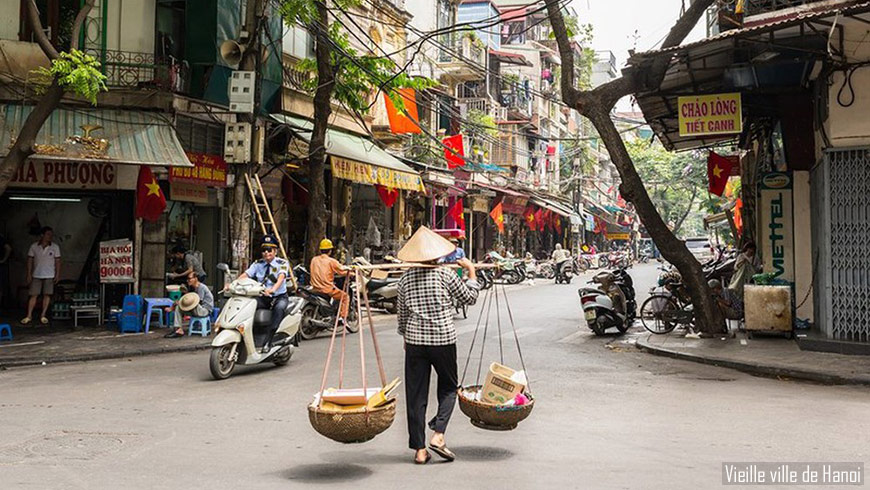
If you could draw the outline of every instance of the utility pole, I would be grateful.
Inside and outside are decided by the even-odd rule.
[[[252,208],[245,189],[245,176],[257,171],[260,164],[259,157],[259,135],[263,128],[258,116],[261,101],[260,78],[261,42],[261,30],[265,25],[265,10],[266,0],[246,0],[244,30],[248,36],[239,66],[240,70],[254,72],[255,84],[253,114],[239,114],[240,121],[251,123],[251,152],[247,163],[235,165],[235,182],[230,230],[232,237],[232,269],[239,270],[246,266],[250,257],[250,245],[252,214]]]

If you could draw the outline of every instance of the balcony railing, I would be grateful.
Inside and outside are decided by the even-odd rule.
[[[306,71],[300,70],[296,67],[296,61],[288,60],[284,59],[283,64],[284,73],[283,84],[286,88],[302,91],[304,91],[303,87],[305,82],[309,80],[312,77],[312,73]]]
[[[467,118],[469,112],[475,111],[492,116],[497,121],[507,120],[507,108],[501,106],[490,98],[460,98],[458,101],[460,115],[463,119]]]
[[[186,61],[180,60],[173,57],[164,58],[158,57],[151,53],[122,51],[116,50],[92,50],[87,51],[100,62],[102,71],[107,78],[106,85],[110,88],[155,88],[175,92],[186,93],[189,89],[189,66]]]
[[[442,46],[440,50],[438,59],[440,64],[451,64],[476,65],[482,69],[485,65],[485,49],[477,40],[467,36],[463,36],[458,39],[454,36],[447,36],[438,40]]]

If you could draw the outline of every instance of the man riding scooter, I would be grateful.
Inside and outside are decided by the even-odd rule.
[[[565,275],[565,268],[568,266],[571,259],[571,255],[569,251],[563,249],[561,244],[557,243],[551,257],[554,263],[554,268],[556,272],[557,280],[557,284]]]
[[[259,308],[266,309],[271,309],[272,313],[269,336],[261,351],[266,353],[270,350],[272,337],[278,329],[284,315],[288,302],[286,279],[289,272],[289,264],[286,260],[276,256],[278,247],[276,237],[272,235],[266,235],[262,241],[261,248],[262,258],[251,265],[238,279],[251,278],[266,287],[262,297],[258,298]]]
[[[312,258],[310,266],[310,283],[315,292],[328,296],[336,300],[340,301],[339,314],[339,320],[340,326],[344,327],[346,322],[349,308],[349,295],[335,285],[334,279],[335,275],[343,276],[347,276],[349,269],[345,267],[331,256],[334,248],[331,240],[324,238],[320,243],[320,255]]]

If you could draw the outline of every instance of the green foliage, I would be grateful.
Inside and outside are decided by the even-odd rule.
[[[72,50],[68,52],[62,52],[57,59],[53,60],[50,68],[41,67],[33,71],[39,92],[43,92],[54,79],[66,91],[71,92],[88,100],[91,104],[96,105],[96,98],[99,93],[108,89],[105,84],[106,78],[100,71],[100,64],[94,57],[77,50]]]
[[[657,142],[639,139],[625,141],[626,147],[645,186],[659,213],[666,223],[674,225],[674,233],[680,236],[687,237],[703,234],[702,221],[702,200],[706,198],[706,161],[699,152],[687,152],[677,153],[669,152]]]
[[[428,78],[408,76],[399,66],[388,57],[360,54],[351,45],[347,34],[339,22],[332,22],[327,29],[330,45],[330,59],[335,79],[332,97],[350,110],[364,114],[370,110],[372,103],[370,96],[375,89],[384,90],[398,110],[404,109],[404,99],[396,90],[402,88],[412,88],[419,91],[435,86],[436,82]],[[300,23],[307,26],[318,25],[316,4],[319,0],[282,0],[281,14],[288,24]],[[303,59],[297,65],[297,69],[314,74],[303,83],[302,89],[313,94],[319,85],[317,74],[317,63],[315,59]],[[338,0],[333,3],[344,10],[358,4],[357,0]]]

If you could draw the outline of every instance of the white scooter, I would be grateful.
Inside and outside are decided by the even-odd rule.
[[[298,334],[302,316],[301,312],[304,301],[299,297],[291,296],[282,321],[272,338],[270,349],[266,352],[261,352],[269,337],[272,312],[268,309],[258,309],[257,298],[263,295],[265,286],[252,279],[247,278],[233,281],[223,291],[229,298],[219,314],[216,324],[220,329],[213,341],[209,362],[210,371],[215,379],[226,379],[231,375],[236,364],[251,365],[267,362],[282,366],[288,363],[298,345]],[[229,269],[225,264],[219,264],[218,269],[228,273]]]

